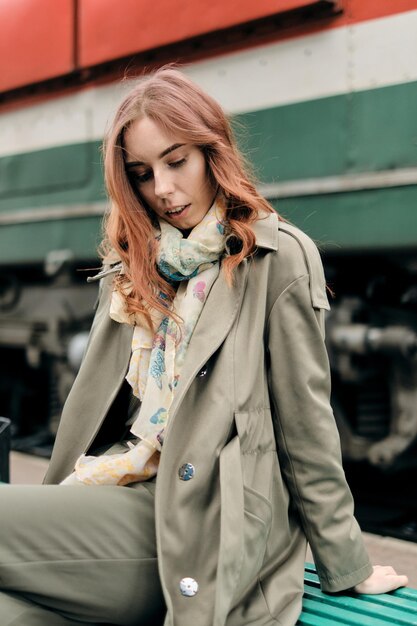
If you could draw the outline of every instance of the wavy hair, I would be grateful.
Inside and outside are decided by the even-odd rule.
[[[111,203],[111,209],[104,223],[104,237],[101,247],[101,254],[106,262],[114,250],[123,263],[124,271],[116,280],[116,287],[125,297],[128,314],[142,314],[152,327],[150,312],[153,307],[166,313],[166,301],[162,301],[159,296],[162,291],[171,303],[175,294],[173,287],[159,274],[156,264],[156,251],[152,216],[131,183],[125,169],[124,156],[124,134],[132,122],[144,115],[170,133],[198,147],[205,156],[208,175],[224,194],[226,208],[226,233],[228,237],[228,253],[222,261],[222,269],[229,284],[233,283],[233,273],[236,267],[255,251],[255,237],[251,225],[262,212],[274,212],[273,208],[257,191],[249,169],[237,147],[229,121],[219,104],[180,71],[171,66],[165,66],[152,74],[142,78],[121,103],[104,141],[104,165],[106,186]]]

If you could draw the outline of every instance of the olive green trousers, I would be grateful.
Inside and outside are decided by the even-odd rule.
[[[0,626],[65,626],[77,624],[112,624],[124,626],[157,625],[163,624],[165,609],[157,567],[154,511],[154,493],[156,482],[138,483],[134,488],[103,486],[98,487],[74,486],[17,486],[1,485],[0,491]]]

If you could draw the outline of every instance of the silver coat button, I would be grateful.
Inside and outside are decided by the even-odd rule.
[[[187,597],[191,597],[197,594],[198,590],[198,585],[197,581],[192,578],[188,577],[184,578],[180,581],[180,591],[182,595]]]
[[[190,463],[184,463],[179,469],[179,476],[181,480],[186,481],[190,480],[194,477],[195,473],[195,469],[193,465]]]
[[[203,378],[207,375],[208,371],[208,366],[206,365],[204,365],[198,373],[197,375],[199,378]]]

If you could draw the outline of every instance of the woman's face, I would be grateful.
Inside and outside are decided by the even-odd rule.
[[[199,148],[166,131],[156,123],[147,117],[142,117],[135,120],[128,128],[124,135],[125,165],[130,179],[147,205],[160,217],[180,229],[187,230],[194,228],[203,218],[212,204],[215,196],[215,189],[207,173],[205,158]]]

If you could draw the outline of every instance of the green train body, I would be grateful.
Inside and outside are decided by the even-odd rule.
[[[76,29],[77,37],[67,39],[80,48],[68,55],[62,38],[62,66],[29,76],[19,66],[0,83],[0,310],[0,412],[12,416],[16,446],[35,448],[52,440],[62,406],[80,360],[96,296],[96,286],[85,284],[86,270],[97,267],[102,218],[107,208],[101,165],[101,143],[109,120],[123,94],[144,70],[165,62],[181,62],[186,72],[222,103],[232,118],[241,148],[254,166],[261,190],[281,214],[301,228],[317,242],[323,254],[329,287],[334,293],[326,332],[333,374],[334,406],[346,459],[367,461],[379,467],[408,466],[417,435],[417,64],[417,0],[402,0],[397,3],[350,0],[260,2],[257,8],[244,0],[237,17],[231,3],[213,2],[210,21],[200,21],[198,5],[189,1],[176,17],[179,29],[174,36],[164,1],[159,3],[163,22],[146,36],[136,13],[137,29],[126,25],[108,41],[104,35],[118,18],[117,3],[104,3],[115,10],[108,16],[97,4],[95,16],[84,0],[79,0],[76,23],[68,18],[68,28]],[[54,18],[64,28],[63,16],[49,15],[51,30]],[[28,16],[37,2],[27,0]],[[92,30],[92,23],[102,24],[102,32]],[[69,15],[76,4],[67,0]],[[25,46],[17,61],[24,62]]]

